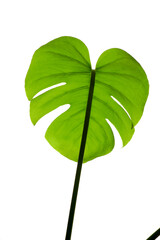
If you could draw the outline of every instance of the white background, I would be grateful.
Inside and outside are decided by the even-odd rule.
[[[118,0],[106,1],[69,0],[21,1],[1,1],[0,14],[1,31],[0,43],[0,136],[1,140],[0,151],[0,240],[64,240],[76,167],[76,163],[62,156],[52,148],[44,138],[45,132],[51,121],[66,108],[60,108],[39,121],[34,128],[29,117],[29,103],[25,95],[24,84],[25,77],[34,51],[42,45],[55,38],[66,35],[79,38],[86,44],[89,50],[93,69],[100,54],[110,48],[117,47],[125,50],[140,62],[147,74],[150,84],[150,92],[142,118],[136,127],[135,133],[131,141],[125,148],[121,148],[121,141],[116,131],[116,146],[114,151],[108,155],[94,160],[83,165],[82,172],[72,236],[72,240],[144,240],[160,227],[160,145],[159,141],[160,131],[160,41],[159,28],[160,24],[159,1],[137,0],[132,1]]]

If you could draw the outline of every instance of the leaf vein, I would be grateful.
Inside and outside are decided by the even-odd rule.
[[[142,81],[141,82],[141,78],[140,80],[139,78],[134,76],[130,74],[121,73],[115,72],[108,72],[98,71],[96,72],[110,75],[115,75],[127,77],[131,77],[136,80],[137,80],[145,87]]]
[[[44,76],[36,79],[32,80],[32,83],[36,81],[39,81],[45,78],[53,77],[56,76],[54,77],[59,76],[65,76],[70,75],[70,76],[78,74],[82,74],[91,73],[89,72],[68,72],[64,73],[57,73]]]
[[[57,53],[52,51],[46,51],[46,53],[49,53],[59,56],[66,58],[67,58],[82,65],[86,67],[86,66],[89,67],[81,61],[74,58],[66,55],[64,54]]]
[[[91,119],[97,123],[97,124],[100,128],[101,129],[102,129],[104,137],[105,142],[107,145],[107,141],[108,137],[103,127],[95,118],[91,116]],[[103,150],[105,150],[105,144],[104,143],[103,147],[104,145]]]
[[[64,92],[55,97],[51,97],[53,98],[41,105],[43,105],[44,106],[49,103],[53,101],[58,98],[68,94],[69,93],[82,90],[84,89],[88,89],[88,86],[84,86],[76,88],[75,88],[68,91],[64,91]],[[33,101],[38,98],[42,96],[43,95],[44,97],[44,94],[48,94],[47,93],[55,90],[55,88],[53,89],[48,91],[40,95],[32,100]]]
[[[117,59],[111,62],[105,64],[99,67],[96,67],[96,70],[99,69],[103,68],[112,64],[118,62],[123,59],[129,59],[127,57],[124,57]]]
[[[79,50],[72,44],[70,42],[70,45],[74,48],[77,53],[80,53],[78,54],[82,57],[89,67],[90,67],[90,64],[89,63]],[[65,42],[66,42],[66,41],[65,40]]]
[[[115,88],[109,84],[104,83],[99,80],[96,79],[96,83],[97,82],[102,85],[104,85],[107,89],[110,88],[117,92],[119,94],[124,98],[131,104],[135,106],[127,96],[126,96],[120,91]],[[113,93],[113,95],[114,95],[114,94]]]

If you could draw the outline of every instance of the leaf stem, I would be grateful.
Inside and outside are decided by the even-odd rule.
[[[75,179],[73,191],[71,203],[67,227],[66,236],[65,240],[70,240],[71,238],[72,229],[73,223],[74,215],[76,204],[77,197],[79,185],[81,172],[83,161],[83,159],[85,148],[89,123],[91,109],[93,94],[95,79],[95,70],[92,70],[91,74],[91,78],[89,91],[87,104],[85,117],[83,131],[81,142],[81,144],[79,154],[77,167]]]
[[[150,236],[147,240],[154,240],[158,237],[160,236],[160,228]]]

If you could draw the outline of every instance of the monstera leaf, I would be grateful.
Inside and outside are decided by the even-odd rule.
[[[92,84],[93,92],[90,97],[91,99],[91,110],[89,118],[89,122],[86,145],[83,160],[85,162],[108,153],[114,148],[114,138],[112,130],[106,119],[108,119],[117,129],[123,141],[123,145],[126,145],[130,140],[134,132],[134,127],[141,117],[148,94],[148,81],[145,72],[136,60],[123,50],[114,48],[106,51],[99,57],[95,70],[91,69],[90,59],[87,47],[78,39],[70,37],[60,37],[39,48],[34,54],[31,64],[26,77],[25,89],[28,99],[31,100],[30,111],[31,120],[34,124],[45,115],[60,106],[66,104],[70,104],[70,108],[51,123],[46,133],[46,138],[51,145],[63,155],[72,160],[78,161],[78,157],[87,107],[87,102],[89,94],[90,85]],[[51,89],[40,95],[34,98],[37,93],[59,83],[66,83],[65,85]],[[95,75],[93,81],[91,81],[91,75]]]
[[[110,122],[116,127],[122,139],[124,147],[129,142],[133,135],[135,126],[141,118],[148,95],[149,86],[146,74],[138,62],[133,57],[123,50],[116,48],[110,49],[104,52],[98,59],[95,70],[92,69],[88,50],[84,43],[77,39],[72,37],[60,37],[39,48],[34,54],[26,77],[25,86],[27,96],[30,101],[30,116],[34,125],[38,120],[61,105],[70,104],[70,108],[54,120],[48,128],[45,136],[49,143],[53,147],[63,155],[70,159],[78,162],[77,170],[70,211],[66,236],[66,240],[70,240],[80,176],[82,164],[97,157],[107,154],[112,151],[114,144],[114,136],[110,126]],[[36,96],[36,94],[46,89],[46,92]],[[63,86],[55,86],[60,83],[64,83]],[[52,90],[47,89],[53,86]]]

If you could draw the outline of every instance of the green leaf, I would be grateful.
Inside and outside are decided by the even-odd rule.
[[[126,52],[120,49],[115,48],[105,51],[100,57],[97,62],[95,71],[92,70],[88,50],[84,43],[77,39],[72,37],[60,37],[39,48],[34,54],[25,81],[25,87],[27,96],[30,101],[30,116],[34,125],[38,120],[61,105],[70,104],[70,108],[54,120],[48,128],[45,137],[52,146],[63,155],[72,160],[78,161],[79,152],[82,136],[88,100],[90,85],[93,84],[93,95],[90,96],[91,106],[91,111],[89,117],[89,124],[83,162],[86,162],[97,157],[104,155],[112,151],[114,144],[114,138],[112,130],[109,123],[110,122],[116,127],[122,139],[124,147],[129,142],[133,135],[134,131],[134,127],[140,119],[142,115],[145,103],[147,99],[149,88],[147,77],[144,71],[138,62]],[[36,97],[35,95],[45,88],[46,92]],[[60,83],[65,83],[65,85],[57,87],[53,87]],[[94,80],[91,84],[91,77],[94,71]],[[53,89],[47,90],[52,85]]]

